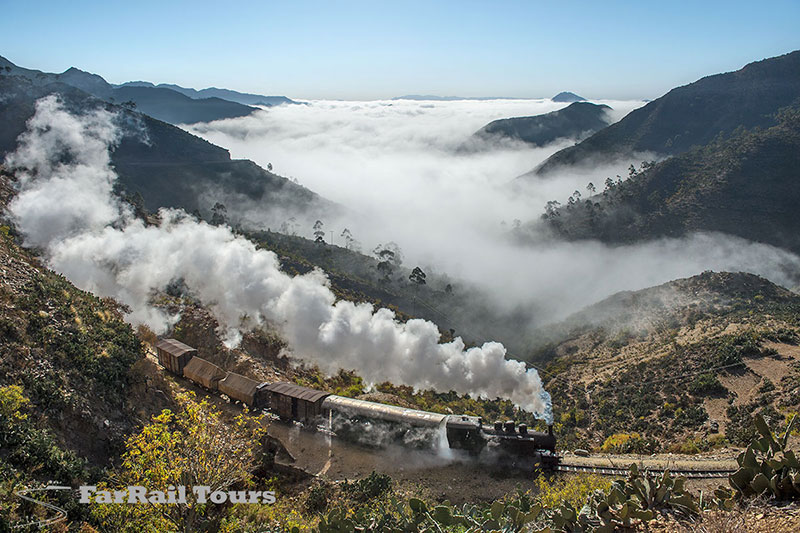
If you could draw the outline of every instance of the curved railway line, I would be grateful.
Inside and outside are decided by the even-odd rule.
[[[50,503],[32,498],[26,494],[31,493],[54,491],[72,491],[73,489],[67,486],[58,486],[50,485],[45,487],[24,489],[14,492],[15,495],[21,499],[51,511],[55,512],[55,516],[48,518],[39,520],[35,520],[11,526],[11,529],[27,529],[35,527],[40,527],[51,526],[67,520],[67,512],[62,508]]]

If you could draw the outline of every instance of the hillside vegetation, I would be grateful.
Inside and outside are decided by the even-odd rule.
[[[608,114],[609,106],[593,104],[588,102],[575,102],[562,109],[537,116],[519,117],[495,120],[478,130],[462,148],[476,150],[489,147],[494,143],[507,139],[520,141],[535,146],[544,146],[560,139],[585,137],[607,126],[610,121]]]
[[[631,157],[640,153],[675,155],[683,153],[694,147],[707,144],[721,134],[728,135],[738,128],[770,127],[775,123],[773,116],[780,108],[790,105],[800,97],[800,50],[749,64],[738,71],[708,76],[690,84],[673,89],[665,95],[630,113],[620,121],[598,132],[576,145],[559,151],[522,178],[530,179],[550,173],[571,165],[594,165],[599,162]]]
[[[124,446],[125,438],[156,410],[169,404],[163,395],[154,394],[158,381],[147,380],[142,370],[145,354],[141,343],[130,326],[123,320],[122,311],[116,303],[77,289],[64,278],[45,268],[36,257],[15,243],[12,227],[0,225],[0,407],[0,530],[5,523],[4,516],[17,505],[10,494],[12,489],[55,480],[67,484],[96,481],[102,476],[102,468],[111,465]],[[66,494],[60,501],[77,521],[87,512]],[[0,211],[4,210],[11,192],[8,176],[3,173],[0,183]]]
[[[543,378],[553,396],[558,431],[564,446],[578,446],[620,452],[650,453],[658,451],[701,452],[720,447],[744,445],[752,435],[752,417],[759,412],[775,423],[800,410],[800,296],[753,274],[708,272],[641,291],[620,293],[590,307],[559,324],[548,327],[538,335],[547,340],[528,355],[533,363],[546,368]]]
[[[776,117],[777,124],[767,129],[740,130],[726,140],[719,139],[705,146],[659,163],[620,182],[608,180],[602,193],[548,212],[529,228],[545,228],[561,239],[598,239],[605,242],[620,243],[681,236],[694,231],[721,232],[789,249],[796,252],[800,251],[800,190],[797,185],[800,178],[800,107],[790,107],[779,112]]]
[[[611,486],[592,479],[541,480],[535,489],[453,505],[442,492],[398,482],[378,472],[358,480],[308,482],[308,477],[274,462],[281,444],[258,445],[264,434],[262,418],[244,413],[218,398],[194,399],[207,393],[157,368],[146,347],[155,337],[143,328],[136,337],[115,304],[78,290],[61,277],[42,267],[36,258],[13,242],[13,228],[4,227],[0,236],[0,265],[4,273],[0,287],[0,341],[4,350],[0,386],[0,500],[0,528],[41,513],[11,497],[12,490],[55,479],[67,484],[99,483],[112,487],[213,475],[278,490],[276,505],[189,507],[78,505],[67,496],[50,500],[66,508],[72,528],[87,531],[177,531],[200,527],[209,531],[249,531],[267,525],[274,531],[385,531],[389,526],[415,532],[430,526],[442,531],[459,531],[468,525],[520,529],[526,524],[570,529],[583,521],[586,531],[601,531],[604,523],[621,525],[652,521],[661,508],[686,519],[706,508],[735,508],[737,494],[749,494],[755,489],[723,490],[713,499],[695,499],[678,479],[649,477],[636,471]],[[665,371],[674,376],[676,360],[690,365],[744,364],[743,376],[753,371],[753,362],[777,359],[784,377],[758,389],[759,397],[737,396],[731,421],[721,428],[726,437],[744,445],[757,431],[750,414],[757,411],[778,420],[778,410],[796,406],[798,377],[768,350],[790,358],[797,338],[798,296],[752,275],[708,274],[639,293],[620,294],[584,312],[598,323],[579,332],[568,322],[569,337],[532,355],[552,372],[559,372],[564,349],[571,369],[549,384],[556,397],[559,437],[561,444],[601,442],[629,451],[651,450],[661,434],[649,431],[650,414],[628,413],[664,393],[667,401],[658,422],[672,421],[663,434],[665,444],[696,433],[695,425],[702,422],[702,400],[685,397],[683,390],[646,382],[630,394],[625,391],[632,371],[619,364],[610,371],[604,345],[626,357],[634,335],[656,337],[686,323],[672,338],[678,347],[689,337],[688,351],[666,362],[659,360],[644,374],[640,359],[635,371],[649,378]],[[417,391],[383,382],[370,391],[354,371],[330,376],[286,358],[279,334],[261,331],[247,334],[240,349],[228,350],[221,343],[208,310],[179,295],[158,295],[155,303],[183,315],[170,334],[199,348],[201,355],[230,370],[268,381],[289,380],[335,393],[441,412],[474,414],[488,420],[511,418],[532,423],[532,418],[505,400],[480,400],[444,391]],[[581,375],[581,349],[573,350],[568,343],[603,334],[614,335],[591,348],[601,363]],[[693,395],[721,394],[718,385],[703,378],[688,388]],[[682,449],[720,445],[722,440],[700,439],[681,442]],[[166,453],[188,470],[160,468]],[[597,385],[571,381],[573,375],[600,377]],[[3,175],[2,203],[11,196],[10,176]],[[635,322],[650,310],[653,317],[650,327]],[[728,339],[735,319],[743,330]],[[644,484],[663,497],[648,499]],[[604,441],[606,432],[626,430]],[[745,333],[748,327],[765,329],[760,333]],[[576,324],[586,324],[587,317],[577,316]],[[584,400],[588,406],[569,409]],[[324,247],[311,243],[324,256]],[[575,507],[588,503],[579,514]]]

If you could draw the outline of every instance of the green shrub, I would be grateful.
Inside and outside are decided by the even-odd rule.
[[[726,411],[727,416],[729,420],[725,430],[725,436],[733,445],[746,445],[754,438],[756,433],[753,421],[752,413],[753,409],[753,405],[742,405],[740,406],[729,406]]]
[[[373,471],[370,475],[351,484],[353,492],[353,497],[357,500],[365,501],[382,496],[391,489],[392,483],[391,477],[385,474],[380,474]],[[347,490],[347,484],[344,489]]]
[[[544,507],[555,507],[565,502],[569,503],[576,508],[580,508],[585,502],[588,496],[597,490],[606,491],[611,487],[611,481],[606,477],[595,474],[577,474],[549,478],[543,475],[536,478],[534,482],[537,489],[536,500]]]
[[[698,376],[687,386],[690,393],[697,396],[706,395],[721,395],[727,393],[727,389],[722,384],[716,376],[712,374],[703,374]]]
[[[601,447],[601,451],[608,453],[620,453],[624,454],[631,453],[654,453],[660,446],[656,440],[641,437],[639,433],[617,433],[610,436],[606,439]]]
[[[316,483],[309,491],[306,500],[305,506],[308,511],[312,513],[318,513],[324,511],[327,507],[331,494],[330,486],[325,483]]]

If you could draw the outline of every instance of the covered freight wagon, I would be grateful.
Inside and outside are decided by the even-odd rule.
[[[256,407],[255,398],[257,390],[261,382],[256,381],[241,375],[233,373],[228,373],[226,377],[218,382],[218,390],[233,399],[238,400],[249,406]]]
[[[286,382],[266,384],[258,394],[266,397],[264,404],[269,406],[270,410],[285,420],[296,420],[308,424],[322,415],[322,402],[330,393],[304,387]]]
[[[212,390],[218,390],[218,382],[226,377],[226,372],[216,365],[202,358],[195,356],[187,363],[183,370],[184,377],[202,386]]]
[[[197,354],[197,350],[175,339],[170,339],[159,340],[155,345],[159,363],[165,368],[179,375],[183,375],[183,370],[187,363]]]

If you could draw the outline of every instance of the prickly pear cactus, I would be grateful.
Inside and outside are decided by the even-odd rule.
[[[797,418],[792,418],[781,436],[774,435],[761,415],[756,415],[755,424],[759,434],[737,458],[739,469],[729,477],[729,482],[738,497],[743,497],[766,494],[777,499],[796,499],[800,497],[800,462],[792,450],[787,450],[788,440]]]

